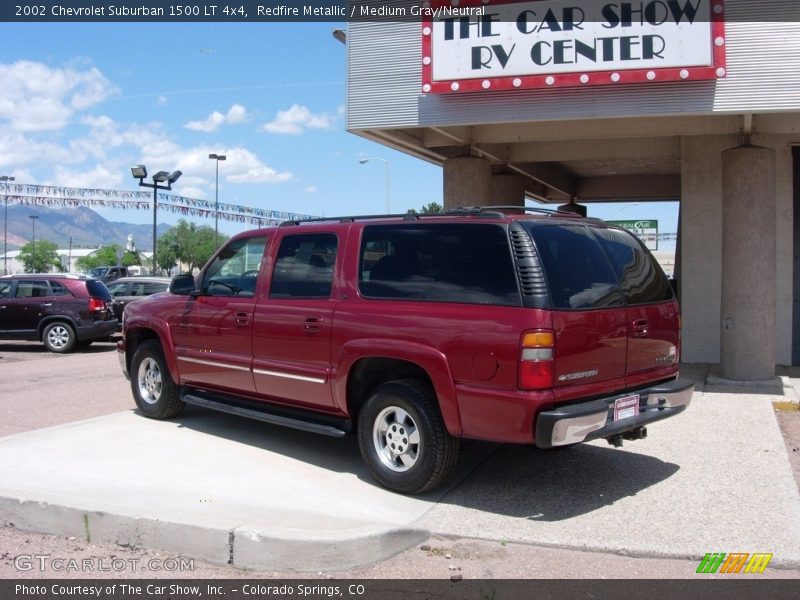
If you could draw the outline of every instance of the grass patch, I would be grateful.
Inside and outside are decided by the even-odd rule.
[[[800,404],[795,402],[783,401],[780,401],[772,403],[776,411],[787,412],[796,412],[800,411]]]

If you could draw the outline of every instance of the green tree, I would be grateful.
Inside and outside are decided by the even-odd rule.
[[[416,209],[409,209],[407,214],[437,214],[443,212],[443,207],[439,203],[434,201],[422,206],[418,212]]]
[[[29,243],[20,248],[19,260],[23,263],[25,271],[30,273],[49,272],[54,267],[62,271],[62,265],[59,257],[57,251],[58,246],[53,242],[46,240],[38,240],[35,244],[35,255],[34,252],[34,243]]]
[[[190,272],[197,267],[202,267],[214,253],[217,247],[227,240],[227,236],[219,235],[216,241],[214,230],[207,226],[199,226],[181,219],[176,226],[172,228],[159,238],[157,263],[160,268],[168,270],[175,266],[177,262],[184,263]]]
[[[113,244],[108,246],[103,246],[91,255],[77,259],[76,266],[81,270],[86,271],[99,266],[113,266],[117,265],[117,254],[120,250],[119,244]],[[138,253],[125,251],[122,257],[122,266],[129,266],[142,264]]]

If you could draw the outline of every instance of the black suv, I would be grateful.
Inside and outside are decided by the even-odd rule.
[[[89,271],[89,275],[105,283],[108,283],[116,280],[122,277],[128,277],[130,274],[127,267],[106,266],[99,267],[95,267]]]
[[[118,322],[111,309],[111,297],[105,285],[100,281],[82,276],[57,274],[22,274],[0,277],[0,339],[41,340],[49,351],[60,353],[71,352],[77,345],[87,346],[94,341],[107,340],[117,329]]]

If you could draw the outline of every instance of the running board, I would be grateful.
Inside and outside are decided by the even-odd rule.
[[[265,410],[250,408],[229,402],[209,398],[193,392],[183,392],[181,399],[188,404],[198,406],[225,413],[257,420],[277,425],[338,438],[344,437],[349,433],[346,429],[297,417],[287,416]]]

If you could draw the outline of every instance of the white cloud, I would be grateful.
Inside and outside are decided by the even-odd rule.
[[[273,121],[266,123],[262,126],[262,130],[270,133],[281,134],[291,134],[296,135],[301,133],[307,129],[329,129],[333,127],[334,122],[334,118],[324,113],[314,114],[305,106],[295,104],[285,111],[279,111]]]
[[[244,121],[247,116],[245,107],[239,104],[235,104],[230,107],[227,114],[223,114],[217,111],[212,112],[205,120],[199,121],[190,121],[183,126],[187,129],[205,132],[207,133],[216,131],[222,124],[236,124]]]
[[[191,186],[182,185],[180,191],[180,195],[193,198],[205,199],[208,195],[206,190],[202,188]],[[185,184],[182,177],[179,181]]]
[[[315,186],[311,185],[311,186],[306,187],[303,191],[310,194],[316,193],[317,189]]]
[[[6,171],[11,167],[19,167],[52,163],[73,163],[80,162],[84,158],[75,155],[68,149],[55,143],[35,140],[23,134],[15,132],[9,132],[4,135],[0,130],[0,170]]]
[[[41,63],[30,61],[19,61],[12,64],[0,65],[0,118],[8,119],[12,130],[23,131],[38,131],[57,130],[66,126],[76,112],[83,111],[101,102],[119,90],[95,67],[82,70],[75,68],[53,68]]]
[[[69,170],[59,165],[56,168],[54,176],[53,185],[68,187],[85,188],[118,188],[123,182],[123,173],[120,169],[112,168],[112,171],[104,165],[97,165],[93,168],[89,170]]]
[[[156,105],[159,106],[166,106],[168,103],[168,97],[164,95],[161,95],[157,97],[156,101]]]
[[[219,175],[221,184],[225,181],[232,183],[283,183],[294,179],[293,173],[286,171],[280,172],[264,163],[251,151],[241,147],[231,148],[223,148],[208,146],[200,146],[189,148],[182,148],[173,142],[166,139],[162,139],[145,144],[141,150],[141,162],[148,166],[153,165],[154,169],[171,171],[177,169],[190,176],[184,175],[177,184],[198,186],[207,185],[213,188],[215,184],[215,162],[207,157],[211,153],[220,153],[226,155],[226,161],[219,162]],[[186,195],[181,186],[181,194]]]

